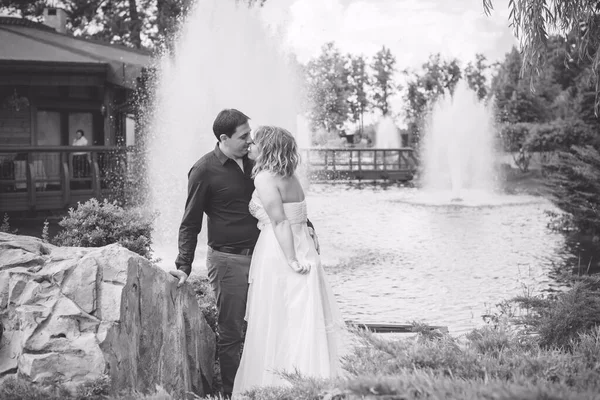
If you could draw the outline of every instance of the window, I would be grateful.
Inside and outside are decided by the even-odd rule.
[[[46,146],[61,145],[61,119],[60,112],[56,111],[37,111],[37,140],[36,144],[39,146]]]
[[[401,143],[402,147],[409,147],[409,135],[407,134],[401,134]]]
[[[93,145],[93,117],[92,113],[86,112],[80,113],[68,113],[68,123],[69,137],[68,144],[72,144],[76,138],[76,134],[77,130],[83,130],[85,138],[87,139],[89,145]]]

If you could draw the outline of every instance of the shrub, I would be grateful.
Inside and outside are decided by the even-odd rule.
[[[553,202],[562,210],[572,215],[572,221],[579,231],[596,235],[600,235],[600,178],[600,152],[590,146],[573,146],[569,152],[558,152],[556,159],[544,167],[544,172],[548,179],[548,184],[552,197]]]
[[[4,400],[57,400],[71,397],[70,394],[64,387],[58,386],[45,386],[33,384],[25,380],[14,377],[7,377],[0,383],[0,398]]]
[[[131,208],[125,209],[112,202],[105,200],[101,202],[95,199],[91,199],[83,204],[79,203],[76,209],[71,208],[67,216],[58,223],[63,229],[54,239],[55,244],[61,246],[96,247],[117,243],[128,249],[150,259],[152,224],[156,214],[147,214],[139,208]]]
[[[577,282],[570,290],[552,297],[545,298],[537,297],[518,297],[513,300],[529,310],[528,314],[519,320],[523,324],[539,334],[539,344],[546,348],[559,348],[572,349],[581,337],[582,334],[589,333],[600,326],[600,292],[585,281]]]
[[[216,302],[213,290],[207,277],[194,278],[189,279],[188,281],[191,285],[196,295],[197,300],[203,314],[207,322],[215,334],[218,334],[217,329],[217,311]]]
[[[17,234],[17,230],[12,230],[10,226],[8,213],[7,215],[6,212],[3,217],[2,223],[0,225],[0,232],[5,233]]]

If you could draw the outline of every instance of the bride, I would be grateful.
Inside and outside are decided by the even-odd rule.
[[[340,362],[344,324],[306,224],[307,208],[304,192],[295,172],[300,158],[294,137],[286,130],[278,127],[264,126],[256,130],[253,143],[249,150],[249,158],[256,160],[253,171],[256,189],[250,202],[250,213],[258,219],[258,226],[261,231],[252,259],[249,275],[249,287],[246,317],[248,324],[241,362],[235,378],[234,395],[259,386],[281,386],[290,385],[281,372],[298,373],[304,376],[327,378],[339,376],[341,372]]]

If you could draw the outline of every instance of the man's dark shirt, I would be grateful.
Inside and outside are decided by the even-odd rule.
[[[188,194],[184,214],[179,231],[179,253],[175,263],[178,269],[190,274],[199,232],[200,232],[204,213],[208,216],[207,223],[208,243],[209,247],[230,246],[241,248],[251,248],[255,246],[259,233],[257,226],[257,220],[250,214],[248,206],[255,187],[251,174],[253,163],[246,155],[243,159],[244,171],[242,171],[237,163],[222,152],[217,144],[214,150],[198,160],[188,173]]]

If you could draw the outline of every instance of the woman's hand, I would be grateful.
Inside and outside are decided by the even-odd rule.
[[[288,265],[296,272],[301,274],[305,274],[309,272],[311,268],[310,264],[306,263],[301,263],[297,261],[299,260],[292,260],[288,262]]]

